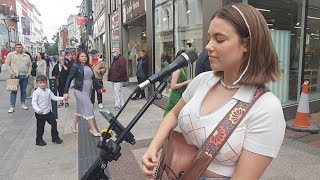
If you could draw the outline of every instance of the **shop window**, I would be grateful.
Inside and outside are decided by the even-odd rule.
[[[306,32],[305,58],[303,62],[304,64],[304,72],[303,76],[305,80],[309,81],[309,97],[311,100],[314,99],[319,99],[320,97],[320,39],[319,41],[320,33],[320,1],[316,0],[309,0],[309,6],[308,8]]]
[[[159,25],[159,11],[158,8],[155,12],[155,25]]]
[[[299,92],[298,88],[299,76],[299,72],[300,50],[302,47],[300,43],[301,32],[301,28],[302,10],[303,9],[302,2],[297,0],[281,0],[283,1],[275,0],[264,1],[254,0],[248,0],[248,4],[252,5],[254,7],[263,15],[267,22],[275,49],[277,53],[279,60],[279,65],[282,73],[282,77],[280,81],[273,83],[269,83],[268,85],[270,89],[280,100],[282,104],[293,104],[297,103],[297,95]]]
[[[164,25],[165,28],[163,29],[169,29],[170,25],[170,18],[169,20],[170,16],[169,11],[167,8],[164,8],[164,15],[162,19],[163,23],[165,26]]]
[[[186,23],[188,26],[189,23],[190,15],[191,9],[190,11],[188,0],[185,0],[185,4],[186,16]]]
[[[173,28],[173,16],[170,16],[170,14],[173,14],[173,2],[171,1],[155,0],[155,40],[154,41],[155,45],[154,54],[155,63],[154,72],[158,72],[172,62],[174,53]],[[170,95],[170,91],[167,89],[162,93],[166,96]],[[156,25],[157,24],[157,20],[159,21],[159,25]]]

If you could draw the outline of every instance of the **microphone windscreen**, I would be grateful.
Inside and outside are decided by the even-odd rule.
[[[195,62],[198,58],[198,53],[197,55],[196,51],[192,50],[185,52],[189,58],[191,64]]]

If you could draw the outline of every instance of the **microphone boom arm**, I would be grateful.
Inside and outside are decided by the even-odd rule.
[[[82,180],[98,180],[102,179],[105,180],[109,180],[109,177],[103,172],[107,167],[108,162],[117,161],[121,154],[121,148],[120,144],[125,141],[127,136],[130,132],[130,131],[142,116],[145,112],[153,103],[157,99],[162,99],[162,93],[167,86],[167,79],[169,78],[164,78],[160,83],[153,93],[144,105],[129,124],[117,138],[114,142],[110,137],[103,137],[102,141],[97,144],[98,148],[100,148],[100,155],[92,165],[81,179]],[[129,97],[127,101],[116,116],[115,119],[117,118],[124,108],[127,103],[134,93],[134,91]],[[103,136],[109,136],[107,134]]]

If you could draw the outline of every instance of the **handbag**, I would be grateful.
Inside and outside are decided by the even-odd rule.
[[[18,91],[19,85],[19,79],[8,79],[6,82],[6,90],[9,91]]]
[[[202,145],[200,149],[193,145],[187,143],[182,134],[172,130],[170,134],[168,139],[165,144],[160,157],[159,164],[156,170],[155,175],[155,180],[194,180],[199,179],[204,172],[213,160],[222,147],[239,124],[259,97],[261,97],[264,93],[269,91],[265,85],[258,86],[250,103],[238,101],[224,117],[206,139]],[[223,132],[223,137],[222,135],[218,132]]]

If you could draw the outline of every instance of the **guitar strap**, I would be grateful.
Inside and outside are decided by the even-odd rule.
[[[264,93],[270,90],[264,85],[259,85],[256,90],[252,99],[250,103],[243,102],[239,100],[233,107],[225,116],[215,128],[212,132],[207,138],[198,151],[196,156],[193,160],[189,166],[179,179],[182,180],[195,180],[200,178],[203,173],[214,159],[217,154],[233,132],[240,123],[245,116],[249,111],[253,105]]]

